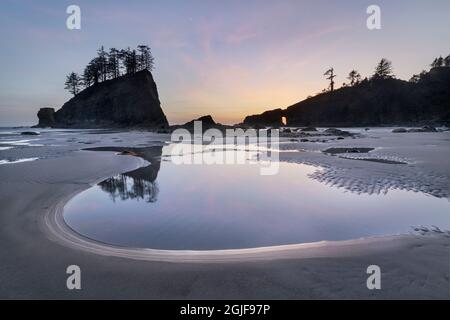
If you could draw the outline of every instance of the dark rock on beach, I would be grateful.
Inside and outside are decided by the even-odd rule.
[[[367,148],[361,147],[363,148],[355,147],[348,148],[342,147],[343,148],[337,147],[332,147],[334,148],[329,148],[325,150],[323,150],[323,153],[333,154],[350,153],[367,153],[373,150],[375,149],[373,148]]]
[[[302,128],[301,131],[304,132],[314,132],[319,131],[314,127],[304,127],[306,128]]]
[[[204,131],[210,129],[217,129],[223,131],[230,128],[234,128],[233,127],[215,122],[211,115],[207,115],[201,117],[197,119],[192,120],[182,125],[176,125],[170,126],[170,130],[183,129],[185,129],[191,132],[193,132],[195,128],[195,122],[201,122],[202,126],[201,125],[202,131]]]
[[[30,131],[24,131],[26,132],[21,132],[21,135],[39,135],[39,134],[38,132]]]
[[[413,133],[432,132],[438,132],[438,131],[435,127],[429,126],[425,126],[421,128],[413,128],[409,129],[403,128],[397,128],[392,130],[393,133]]]
[[[351,136],[352,134],[350,132],[341,130],[339,129],[333,128],[329,128],[324,131],[324,134],[328,135],[343,136]]]
[[[409,129],[408,132],[437,132],[439,131],[435,128],[431,126],[425,126],[421,128],[417,128]]]

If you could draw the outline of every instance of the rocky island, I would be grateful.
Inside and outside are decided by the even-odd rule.
[[[104,52],[103,47],[99,50],[98,57],[94,58],[85,69],[83,78],[72,72],[68,77],[66,83],[66,88],[75,95],[57,111],[52,108],[41,108],[38,113],[39,122],[36,127],[69,128],[108,128],[112,127],[127,128],[159,129],[168,127],[168,121],[162,109],[156,84],[150,71],[153,66],[153,60],[147,46],[139,46],[141,53],[137,54],[135,50],[121,50],[111,49],[109,55]],[[84,90],[80,91],[81,85],[85,86]],[[125,71],[121,74],[122,64]]]
[[[153,129],[164,128],[168,126],[168,122],[164,113],[161,107],[156,85],[151,74],[148,70],[143,70],[131,75],[126,75],[119,78],[105,81],[86,88],[64,104],[61,109],[55,112],[53,108],[41,108],[38,113],[39,122],[38,127],[68,128],[95,128],[118,127],[137,127]]]

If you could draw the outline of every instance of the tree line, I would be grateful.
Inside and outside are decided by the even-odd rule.
[[[374,72],[370,78],[366,78],[362,79],[361,74],[356,70],[351,70],[347,77],[349,81],[348,83],[343,82],[342,86],[345,87],[354,86],[359,84],[363,81],[386,79],[391,78],[395,78],[393,71],[392,62],[385,58],[383,58],[377,65]],[[325,78],[330,81],[328,87],[321,92],[330,92],[334,91],[335,80],[334,80],[337,76],[334,71],[332,67],[324,73]],[[435,58],[433,62],[429,65],[433,68],[450,67],[450,55],[444,58],[441,55],[439,58]],[[419,74],[413,75],[409,82],[417,82],[428,72],[424,70]]]
[[[66,77],[65,88],[75,96],[79,93],[82,87],[86,88],[97,83],[111,79],[115,79],[124,75],[133,74],[139,71],[145,70],[152,71],[154,67],[154,58],[148,45],[138,45],[136,49],[122,49],[110,48],[107,53],[102,45],[97,52],[97,56],[90,61],[84,69],[82,75],[72,72]]]
[[[439,58],[435,58],[433,62],[430,64],[431,68],[437,68],[446,67],[450,67],[450,55],[448,55],[448,56],[444,58],[441,56]],[[419,82],[427,73],[426,69],[425,71],[424,69],[422,72],[418,74],[414,74],[409,81],[415,83]]]
[[[377,65],[373,74],[369,79],[372,80],[394,78],[395,76],[393,73],[392,62],[385,58],[383,58]],[[350,81],[347,83],[343,82],[342,87],[354,86],[359,84],[363,81],[369,81],[368,77],[363,80],[361,74],[356,70],[351,70],[348,75],[346,79]],[[337,76],[334,72],[334,68],[330,67],[324,74],[325,78],[330,81],[328,88],[324,89],[323,92],[333,92],[335,83],[334,80]]]

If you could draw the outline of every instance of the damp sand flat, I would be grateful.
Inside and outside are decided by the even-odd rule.
[[[220,299],[263,298],[448,298],[449,278],[448,260],[449,240],[442,235],[412,235],[366,239],[347,242],[323,243],[309,248],[299,247],[266,255],[261,262],[258,258],[217,264],[205,263],[201,259],[195,263],[171,263],[116,257],[110,252],[102,255],[102,251],[92,253],[86,248],[73,248],[49,235],[42,219],[54,205],[76,194],[109,177],[138,168],[144,164],[138,158],[127,156],[118,156],[111,152],[73,152],[77,147],[76,141],[60,149],[35,147],[35,151],[12,150],[24,159],[24,153],[45,154],[50,156],[36,161],[0,166],[0,200],[2,204],[0,219],[0,253],[2,257],[0,298],[153,298],[157,299],[178,298],[216,298]],[[414,152],[413,148],[407,148],[401,155],[421,159],[420,164],[411,164],[424,173],[432,171],[442,179],[448,166],[427,159],[444,157],[447,151],[439,146],[440,140],[450,138],[443,134],[430,138],[418,138],[419,144],[429,144],[425,151]],[[390,165],[363,161],[358,162],[332,157],[337,169],[349,169],[342,163],[358,163],[355,174],[348,172],[354,184],[363,168],[373,174],[381,174]],[[75,263],[82,266],[84,289],[75,296],[65,288],[65,271],[67,266]],[[383,276],[383,291],[368,291],[365,287],[367,265],[378,263],[385,272]],[[281,155],[282,160],[308,161],[331,167],[327,156],[303,151],[301,160],[292,152]],[[120,136],[124,146],[147,141],[155,141],[155,137],[141,134],[127,133]],[[78,140],[87,139],[81,134],[72,134],[51,143],[61,143],[70,138]],[[107,146],[113,144],[106,136],[96,145]],[[377,138],[377,144],[383,144],[382,138]],[[371,139],[362,142],[366,147]],[[399,140],[398,147],[404,143]]]

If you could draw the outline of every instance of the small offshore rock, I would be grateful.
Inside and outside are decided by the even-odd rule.
[[[306,128],[302,128],[301,131],[304,132],[314,132],[319,131],[314,127],[304,127]]]
[[[20,133],[22,134],[20,135],[39,135],[39,134],[38,132],[30,131],[25,131]]]

